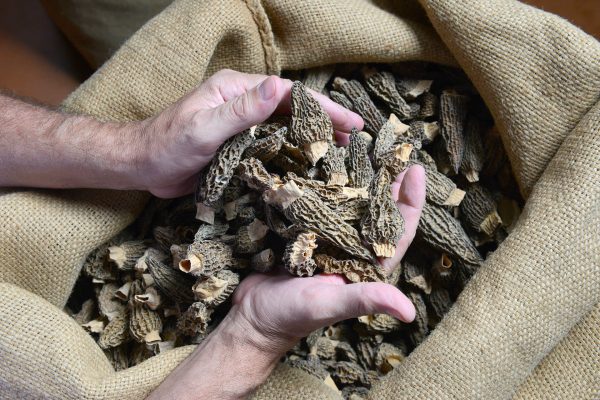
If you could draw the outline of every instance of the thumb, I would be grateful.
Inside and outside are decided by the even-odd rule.
[[[264,121],[272,115],[284,95],[281,78],[274,76],[270,76],[255,87],[244,93],[236,97],[209,111],[207,117],[207,125],[214,134],[214,138],[222,142],[234,135],[259,123]]]
[[[329,297],[323,302],[322,307],[328,324],[347,319],[369,314],[384,313],[395,317],[404,322],[411,322],[415,316],[415,309],[412,303],[402,292],[392,285],[379,282],[373,282],[369,283],[357,283],[331,286],[328,291]]]

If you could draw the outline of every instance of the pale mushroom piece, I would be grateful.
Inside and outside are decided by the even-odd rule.
[[[305,232],[298,235],[295,241],[290,242],[286,247],[283,258],[283,262],[286,269],[292,274],[298,276],[311,276],[315,273],[316,266],[315,262],[312,258],[313,253],[317,246],[316,241],[317,237],[315,233],[311,232]]]
[[[120,270],[132,270],[134,267],[138,259],[143,256],[147,248],[143,241],[129,241],[116,246],[112,246],[108,248],[109,253],[108,258],[117,265]]]

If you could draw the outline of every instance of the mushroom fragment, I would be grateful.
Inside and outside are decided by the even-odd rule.
[[[215,208],[219,203],[224,191],[233,175],[239,163],[244,152],[254,139],[254,134],[255,127],[236,135],[229,139],[220,147],[208,169],[200,178],[198,182],[195,197],[198,208],[197,218],[210,224],[214,223],[214,216]]]
[[[374,175],[373,167],[369,158],[368,151],[368,145],[365,139],[360,135],[356,129],[353,129],[350,138],[350,142],[348,148],[348,160],[347,158],[348,170],[349,186],[358,188],[369,187]]]
[[[199,278],[192,288],[194,294],[197,301],[201,302],[208,307],[216,307],[228,299],[231,295],[239,283],[239,276],[237,273],[224,269],[211,276]]]
[[[305,232],[298,235],[295,241],[289,243],[286,247],[283,258],[285,268],[292,274],[298,276],[311,276],[315,273],[316,265],[312,258],[314,250],[317,248],[316,239],[316,235],[312,232]]]
[[[404,232],[404,220],[395,202],[392,198],[391,187],[391,179],[389,174],[386,169],[381,169],[373,180],[369,189],[371,204],[362,223],[362,235],[367,242],[371,245],[375,253],[379,257],[392,257],[395,252],[396,246],[401,237]]]
[[[441,124],[441,136],[448,161],[454,172],[458,174],[464,151],[464,129],[467,116],[469,97],[450,91],[445,91],[441,96],[440,104]]]

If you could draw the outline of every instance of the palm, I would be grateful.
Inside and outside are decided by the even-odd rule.
[[[415,310],[409,299],[393,286],[385,283],[369,283],[347,284],[343,277],[336,275],[319,275],[308,278],[291,277],[287,272],[280,270],[276,275],[254,274],[243,281],[235,292],[234,305],[242,316],[259,332],[277,342],[281,342],[283,337],[288,339],[280,346],[285,347],[314,330],[341,320],[372,313],[386,313],[408,323],[414,318]],[[397,265],[414,237],[425,195],[424,170],[420,167],[413,167],[407,172],[400,175],[392,186],[392,194],[405,220],[406,231],[398,243],[394,257],[386,260],[381,266],[389,272]]]

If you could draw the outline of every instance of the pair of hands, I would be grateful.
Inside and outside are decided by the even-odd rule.
[[[224,70],[214,75],[178,102],[154,118],[144,121],[140,143],[148,156],[139,179],[145,189],[160,197],[173,197],[191,193],[199,171],[209,163],[222,143],[235,134],[265,120],[274,113],[288,113],[290,109],[290,93],[292,82],[275,76],[253,75]],[[263,359],[275,361],[300,339],[316,329],[342,320],[367,314],[386,313],[406,322],[414,320],[415,311],[411,301],[395,287],[384,283],[366,283],[348,284],[343,277],[335,275],[319,275],[308,278],[296,278],[282,272],[277,274],[255,274],[245,279],[236,290],[231,311],[213,336],[221,330],[234,337],[233,341],[264,355]],[[405,220],[405,233],[398,244],[395,256],[382,262],[382,266],[389,272],[398,264],[414,237],[425,196],[425,183],[424,170],[416,165],[398,176],[392,186],[392,194]],[[332,119],[338,143],[345,146],[348,142],[348,133],[352,127],[363,128],[362,118],[319,94],[312,93]],[[189,366],[174,372],[174,376],[181,380],[191,370]],[[160,386],[174,386],[175,378],[170,377]],[[197,351],[207,351],[200,346]]]
[[[147,190],[160,197],[173,197],[190,193],[197,178],[197,173],[210,162],[221,144],[235,134],[267,119],[274,113],[288,113],[290,109],[290,93],[292,82],[275,76],[253,75],[223,69],[158,116],[144,122],[144,147],[149,158],[143,175],[140,180]],[[342,277],[322,275],[309,278],[293,278],[285,274],[275,276],[257,274],[245,279],[235,293],[232,312],[247,320],[256,332],[258,338],[264,337],[269,345],[283,351],[299,338],[322,326],[344,319],[374,313],[387,313],[407,322],[413,321],[415,311],[410,301],[395,287],[380,283],[347,284]],[[392,194],[405,220],[406,231],[398,245],[395,257],[384,261],[383,265],[389,272],[397,265],[414,237],[425,195],[424,170],[420,167],[413,167],[396,178],[392,186]],[[312,93],[332,119],[338,143],[345,146],[348,142],[348,133],[352,127],[363,128],[362,118],[320,94]],[[290,341],[272,346],[271,342],[281,341],[280,337],[289,337]]]

